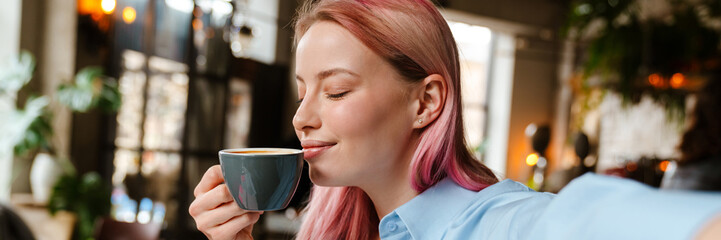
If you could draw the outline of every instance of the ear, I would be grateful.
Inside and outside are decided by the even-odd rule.
[[[447,93],[447,87],[445,79],[440,74],[432,74],[423,79],[416,89],[414,96],[416,96],[419,103],[413,126],[417,129],[423,128],[436,120],[442,111],[445,104]]]

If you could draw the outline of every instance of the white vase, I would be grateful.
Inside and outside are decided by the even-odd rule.
[[[62,174],[62,167],[54,160],[52,156],[46,153],[39,153],[35,158],[31,168],[30,177],[30,183],[34,199],[37,204],[47,204],[55,184]]]

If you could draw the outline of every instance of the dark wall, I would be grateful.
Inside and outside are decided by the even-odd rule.
[[[230,76],[240,78],[249,81],[252,87],[252,111],[250,132],[248,138],[248,143],[249,147],[274,147],[284,145],[281,132],[282,120],[282,116],[284,107],[285,91],[288,86],[287,82],[287,78],[289,71],[287,66],[277,65],[268,65],[246,59],[235,59],[231,59]]]
[[[556,29],[565,18],[565,12],[568,4],[568,0],[508,0],[504,1],[486,0],[447,0],[442,2],[445,7],[483,16],[539,27]]]

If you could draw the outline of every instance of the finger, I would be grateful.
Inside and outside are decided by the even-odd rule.
[[[208,232],[212,237],[212,239],[231,239],[236,236],[242,231],[246,228],[253,225],[259,220],[260,214],[254,212],[246,214],[234,217],[222,224],[216,227],[210,229]],[[244,236],[241,233],[240,236]]]
[[[226,222],[232,218],[238,216],[249,213],[247,211],[240,208],[233,202],[229,202],[209,211],[204,212],[200,214],[197,218],[198,228],[209,229],[217,226],[221,224]]]
[[[218,207],[224,204],[234,201],[228,190],[224,184],[220,184],[211,190],[198,196],[191,204],[189,211],[190,211],[191,216],[195,216],[199,214]]]
[[[197,197],[201,194],[209,191],[214,188],[218,185],[224,182],[220,165],[214,165],[208,169],[194,190],[194,196]]]

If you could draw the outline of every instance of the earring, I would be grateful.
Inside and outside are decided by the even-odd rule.
[[[423,123],[423,120],[422,119],[418,119],[418,123],[421,124]]]

